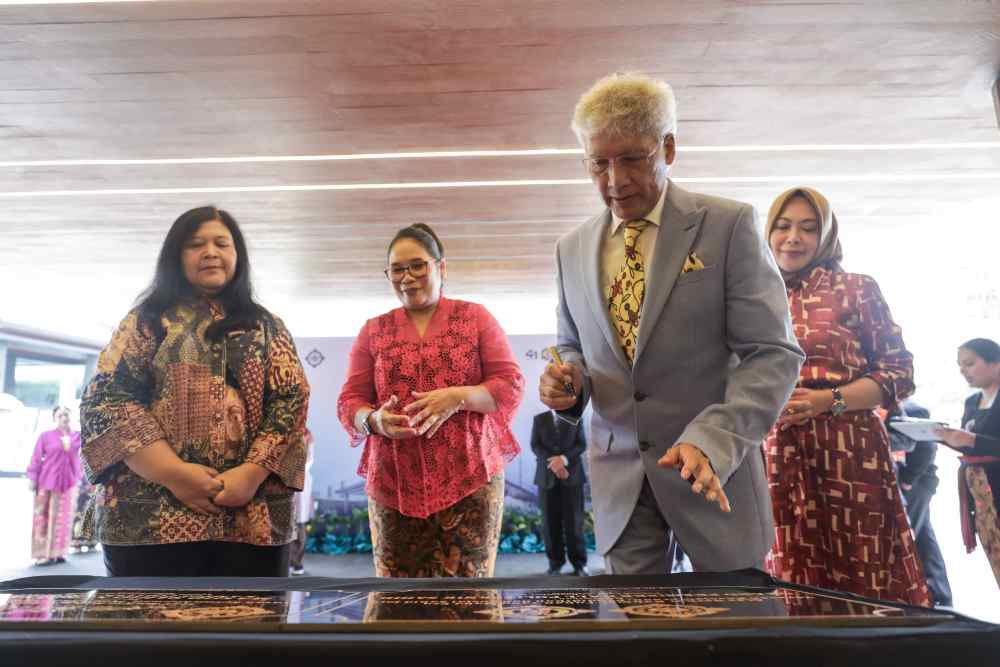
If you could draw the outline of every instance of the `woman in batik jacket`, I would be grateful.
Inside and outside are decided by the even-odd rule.
[[[304,431],[309,391],[291,336],[280,320],[253,301],[246,243],[233,217],[211,206],[184,212],[171,227],[161,250],[153,283],[123,321],[102,354],[81,406],[84,470],[96,487],[94,530],[104,549],[106,567],[111,576],[287,576],[289,543],[294,538],[293,492],[302,488],[305,462]]]
[[[798,383],[766,443],[767,468],[777,539],[767,562],[771,574],[786,581],[832,589],[895,602],[929,605],[929,594],[892,465],[887,432],[874,409],[892,406],[913,392],[913,363],[876,282],[868,276],[844,272],[840,265],[842,257],[837,221],[825,197],[809,187],[790,189],[778,197],[769,211],[766,237],[785,281],[796,338],[807,356]]]

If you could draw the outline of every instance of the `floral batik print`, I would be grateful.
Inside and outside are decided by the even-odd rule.
[[[1000,517],[998,517],[996,500],[994,491],[989,482],[986,472],[982,466],[970,465],[963,466],[969,491],[973,499],[975,508],[975,530],[986,554],[999,587],[1000,585]]]
[[[502,472],[482,488],[451,506],[426,518],[411,517],[369,499],[369,513],[376,575],[382,577],[493,577],[494,568],[501,530],[505,484]]]
[[[84,468],[89,479],[96,484],[94,532],[101,543],[121,546],[219,540],[266,546],[287,544],[294,536],[292,494],[303,486],[306,454],[304,435],[309,389],[290,334],[279,319],[266,314],[252,329],[228,332],[221,340],[207,340],[206,329],[224,315],[215,303],[201,300],[177,304],[162,314],[163,336],[142,325],[135,310],[126,317],[99,358],[97,373],[88,386],[81,405]],[[124,460],[160,439],[169,443],[182,461],[208,466],[222,472],[249,461],[271,471],[248,505],[207,516],[194,513],[162,486],[143,479],[126,467]]]
[[[75,486],[63,492],[43,490],[36,491],[33,504],[32,543],[31,556],[36,559],[52,559],[65,557],[68,553],[72,536],[72,529],[77,491]]]

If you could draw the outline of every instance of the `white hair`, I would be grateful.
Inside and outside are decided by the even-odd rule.
[[[643,136],[661,143],[667,134],[675,134],[677,121],[676,102],[672,89],[666,82],[655,80],[644,74],[627,72],[613,74],[599,80],[586,92],[582,95],[575,108],[571,126],[581,145],[586,147],[588,138],[600,134],[609,133],[618,136]]]

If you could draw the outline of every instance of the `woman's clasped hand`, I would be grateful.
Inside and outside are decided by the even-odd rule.
[[[373,432],[392,439],[405,439],[420,436],[433,437],[445,422],[465,406],[464,394],[461,387],[448,387],[425,392],[412,392],[412,396],[417,399],[401,409],[398,408],[400,402],[397,396],[393,395],[368,417]]]

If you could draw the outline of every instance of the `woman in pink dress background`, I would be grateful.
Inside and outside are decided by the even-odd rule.
[[[46,565],[64,561],[70,546],[77,488],[82,473],[80,455],[80,433],[70,430],[71,413],[67,407],[58,406],[52,412],[56,428],[42,433],[37,440],[27,472],[31,489],[35,495],[33,511],[32,554],[36,565]]]
[[[365,444],[358,473],[366,479],[376,575],[393,577],[492,576],[500,533],[504,493],[504,467],[521,451],[509,426],[523,397],[524,379],[501,326],[480,304],[446,298],[441,294],[446,267],[441,241],[427,225],[417,224],[400,230],[389,245],[386,274],[402,306],[365,322],[352,348],[346,380],[338,401],[338,414],[354,446]]]

